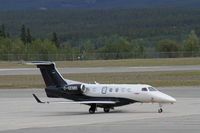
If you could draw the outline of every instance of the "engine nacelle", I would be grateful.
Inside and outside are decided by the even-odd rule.
[[[67,85],[63,87],[63,90],[66,92],[64,93],[71,94],[82,94],[86,92],[86,88],[85,85],[81,84],[70,84],[72,85]]]
[[[87,89],[84,84],[81,84],[80,90],[81,88],[82,93],[84,93],[88,90]]]

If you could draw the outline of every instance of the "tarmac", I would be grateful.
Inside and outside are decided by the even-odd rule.
[[[176,98],[177,103],[163,106],[164,112],[159,114],[157,111],[159,107],[158,104],[143,104],[137,103],[117,108],[109,113],[104,113],[102,109],[100,109],[94,114],[89,114],[88,112],[89,106],[76,104],[46,104],[44,105],[36,103],[35,99],[33,99],[32,94],[35,93],[43,100],[53,101],[58,99],[48,99],[45,94],[44,89],[0,89],[0,133],[33,133],[37,132],[48,133],[58,133],[62,132],[77,133],[100,133],[104,132],[117,133],[131,133],[135,132],[146,133],[154,133],[158,132],[167,133],[200,133],[200,86],[191,86],[189,87],[163,87],[158,89]],[[64,74],[69,73],[91,73],[114,72],[131,72],[164,71],[200,71],[200,66],[154,66],[152,67],[108,67],[86,68],[59,68],[60,73]],[[39,69],[35,68],[21,68],[19,69],[0,69],[0,75],[25,75],[40,74]]]
[[[33,133],[37,132],[46,133],[58,133],[62,132],[73,133],[102,133],[106,132],[115,133],[132,133],[134,132],[147,133],[145,132],[152,133],[160,132],[165,133],[200,133],[200,87],[191,86],[189,87],[163,87],[158,89],[165,93],[169,94],[177,99],[177,103],[174,104],[164,105],[164,113],[157,113],[158,104],[141,104],[137,103],[117,108],[109,113],[104,113],[102,109],[98,109],[97,113],[93,114],[89,114],[88,111],[89,106],[76,104],[45,104],[45,105],[36,103],[31,94],[35,93],[43,100],[59,100],[57,99],[48,99],[45,95],[44,89],[6,89],[0,90],[0,133]]]
[[[74,68],[58,68],[59,72],[63,74],[78,73],[104,73],[121,72],[148,72],[165,71],[200,71],[200,65],[190,65],[186,66],[158,66],[140,67],[100,67],[82,68],[78,68],[80,67]],[[40,74],[40,73],[39,69],[35,68],[18,68],[14,69],[0,69],[0,75],[36,75]]]

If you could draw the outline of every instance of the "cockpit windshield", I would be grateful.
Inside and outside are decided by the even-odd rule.
[[[148,90],[151,91],[156,91],[158,90],[152,87],[148,87]]]

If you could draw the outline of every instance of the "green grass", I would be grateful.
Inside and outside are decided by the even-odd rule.
[[[81,61],[56,61],[57,68],[58,67],[111,67],[128,66],[126,67],[135,66],[168,66],[187,65],[200,65],[200,59],[199,57],[197,58],[173,58],[155,59],[132,59],[114,60],[99,60]],[[1,61],[0,64],[0,68],[16,68],[29,67],[33,67],[35,66],[30,66],[19,64],[21,62],[9,62]]]
[[[120,84],[136,84],[138,83],[147,84],[158,87],[159,86],[200,86],[200,81],[199,83],[200,77],[200,71],[181,71],[177,72],[143,72],[113,73],[98,73],[78,74],[65,74],[63,75],[65,78],[79,81],[86,82],[96,81],[100,83],[108,83],[113,84],[111,83]],[[3,75],[5,76],[0,75],[0,88],[44,88],[45,86],[42,78],[41,75]]]

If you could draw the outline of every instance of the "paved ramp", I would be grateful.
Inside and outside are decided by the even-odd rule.
[[[16,90],[0,90],[0,133],[20,133],[24,132],[33,133],[37,132],[48,133],[68,132],[71,133],[100,133],[104,132],[117,133],[126,133],[141,132],[156,133],[154,132],[170,133],[174,132],[175,133],[189,133],[187,132],[195,133],[199,133],[200,129],[200,97],[193,97],[194,94],[200,94],[200,89],[197,87],[187,87],[193,93],[187,94],[189,95],[182,94],[182,87],[177,87],[173,88],[169,87],[165,87],[163,88],[157,88],[166,93],[171,93],[177,99],[177,103],[173,105],[168,105],[164,106],[164,113],[157,113],[158,105],[156,104],[134,104],[117,108],[109,113],[104,113],[102,109],[98,109],[97,114],[88,114],[88,106],[83,105],[65,104],[48,105],[37,104],[30,94],[37,93],[43,100],[47,99],[45,96],[44,90],[40,89]]]

